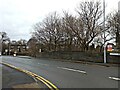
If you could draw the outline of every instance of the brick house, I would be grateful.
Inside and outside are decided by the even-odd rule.
[[[26,53],[27,49],[27,43],[21,43],[14,41],[12,41],[9,46],[9,49],[11,54],[15,53],[20,54]]]

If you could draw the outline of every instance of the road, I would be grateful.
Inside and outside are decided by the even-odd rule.
[[[96,65],[83,64],[77,63],[65,62],[59,61],[48,59],[48,60],[43,59],[27,58],[14,57],[6,56],[2,56],[2,62],[8,63],[20,68],[27,70],[28,70],[41,76],[42,76],[50,81],[54,84],[59,88],[118,88],[119,79],[118,72],[118,67],[108,67]]]

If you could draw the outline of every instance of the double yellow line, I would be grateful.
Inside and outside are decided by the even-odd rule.
[[[0,62],[2,64],[17,70],[21,72],[25,73],[35,78],[40,81],[44,84],[51,90],[59,90],[57,87],[48,80],[44,78],[43,77],[36,74],[27,70],[24,70],[15,66],[12,65],[4,62]]]

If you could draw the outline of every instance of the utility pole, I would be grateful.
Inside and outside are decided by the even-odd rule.
[[[106,50],[105,39],[106,41],[105,34],[105,0],[103,0],[103,23],[104,35],[104,63],[106,63]]]

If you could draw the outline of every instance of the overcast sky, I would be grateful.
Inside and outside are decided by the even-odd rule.
[[[60,13],[64,10],[66,10],[72,13],[76,13],[74,11],[75,9],[81,1],[86,1],[84,0],[0,0],[0,32],[3,31],[7,32],[8,36],[12,39],[10,40],[15,40],[24,39],[28,40],[31,36],[30,32],[32,32],[32,25],[33,25],[39,21],[42,21],[45,17],[45,16],[51,12],[52,12],[56,11]],[[107,13],[111,12],[118,9],[118,1],[120,1],[120,0],[105,0],[107,8],[106,9]],[[85,0],[87,1],[89,0]],[[97,0],[93,0],[95,1]]]

